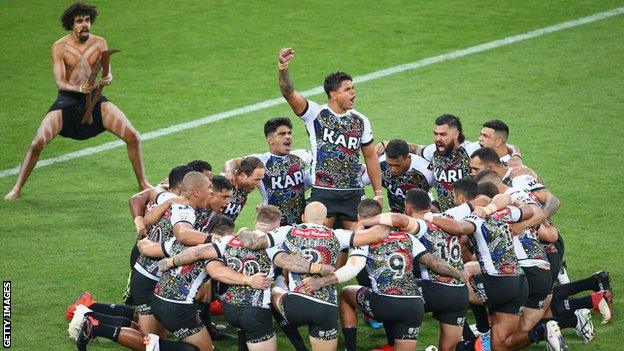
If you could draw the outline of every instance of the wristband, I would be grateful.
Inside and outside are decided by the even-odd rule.
[[[484,208],[487,215],[490,215],[498,210],[498,208],[494,203],[490,203],[485,207]]]
[[[423,219],[428,222],[432,222],[434,217],[433,213],[432,212],[428,212],[423,215]]]
[[[392,217],[393,216],[389,213],[384,213],[380,215],[379,216],[379,223],[383,225],[385,225],[391,227],[393,226]]]
[[[283,63],[279,62],[279,59],[278,61],[278,69],[281,71],[288,69],[288,63]]]
[[[174,257],[168,258],[166,261],[166,266],[169,268],[174,268],[176,267],[175,260],[175,255]]]
[[[321,271],[322,267],[320,264],[314,263],[310,263],[309,272],[311,274],[319,274]]]
[[[134,222],[136,230],[139,231],[145,228],[144,219],[142,216],[137,216],[134,218]]]
[[[84,84],[80,84],[79,87],[79,91],[80,93],[84,93],[83,88]]]
[[[409,223],[406,229],[405,229],[406,231],[412,233],[410,232],[415,232],[418,225],[417,221],[414,218],[410,217],[409,219]]]

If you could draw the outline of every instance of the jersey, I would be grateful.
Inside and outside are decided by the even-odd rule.
[[[371,144],[373,140],[373,134],[368,118],[355,110],[349,110],[344,114],[338,114],[334,112],[326,105],[321,106],[314,102],[308,100],[308,105],[305,111],[300,117],[305,123],[310,140],[313,157],[313,164],[314,186],[339,190],[356,190],[362,188],[361,171],[362,166],[359,162],[360,151],[361,147]]]
[[[527,228],[519,235],[513,237],[514,249],[519,262],[520,266],[524,267],[543,266],[549,266],[549,262],[546,255],[546,244],[541,242],[537,234],[537,228]],[[516,188],[509,188],[504,192],[512,197],[513,201],[518,201],[525,204],[532,205],[537,205],[538,202],[532,193]]]
[[[291,226],[287,226],[278,228],[268,234],[268,238],[271,246],[282,243],[279,247],[279,251],[289,254],[297,254],[307,259],[312,263],[335,265],[338,256],[341,250],[345,249],[351,246],[354,234],[352,231],[338,229],[334,230],[328,228],[322,225],[307,223]],[[312,299],[319,302],[332,305],[337,305],[337,295],[335,286],[325,286],[310,295],[301,293],[302,283],[305,278],[318,276],[313,274],[289,272],[289,290],[303,297]]]
[[[311,186],[313,182],[311,170],[312,160],[312,156],[307,150],[295,150],[284,156],[279,156],[269,153],[251,155],[261,159],[265,166],[265,175],[259,189],[264,204],[277,206],[281,212],[281,225],[287,225],[301,223],[301,217],[305,208],[305,190]]]
[[[374,292],[383,295],[417,297],[422,297],[422,293],[416,282],[413,271],[413,264],[419,260],[421,256],[427,253],[427,249],[412,235],[396,229],[392,229],[390,234],[382,241],[361,247],[361,253],[367,257],[366,268],[368,274],[371,281],[371,287]]]
[[[247,201],[249,193],[244,190],[240,188],[235,186],[233,189],[232,197],[226,208],[223,212],[223,215],[230,218],[234,223],[241,212]]]
[[[434,255],[446,262],[458,270],[463,270],[463,263],[461,257],[461,247],[458,236],[454,236],[449,234],[434,224],[417,218],[420,229],[416,236],[425,248]],[[463,282],[456,278],[440,274],[434,271],[427,266],[420,264],[420,271],[422,279],[453,286],[464,286]]]
[[[264,250],[251,250],[243,247],[242,243],[239,238],[232,236],[225,236],[218,241],[215,246],[220,260],[224,262],[229,268],[242,274],[250,276],[260,272],[267,273],[267,277],[273,277],[274,274],[272,262],[274,257],[278,251],[276,247],[269,248]],[[269,308],[271,297],[270,289],[262,290],[255,289],[251,286],[239,285],[228,285],[227,289],[219,298],[221,300],[230,304],[242,307],[256,307]]]
[[[387,191],[388,202],[391,212],[400,213],[405,213],[405,208],[404,204],[406,193],[412,189],[422,189],[428,192],[434,181],[431,163],[420,156],[413,154],[408,155],[411,159],[410,166],[404,173],[397,175],[392,175],[384,154],[379,158],[382,178],[382,185]],[[364,185],[368,185],[371,183],[367,173],[364,173],[363,180]]]
[[[511,231],[508,224],[510,222],[518,222],[522,216],[522,211],[518,208],[513,206],[509,206],[485,218],[479,217],[472,213],[463,220],[470,222],[475,225],[475,232],[468,237],[474,253],[476,253],[482,272],[492,275],[518,275],[523,274],[519,266],[515,253],[511,235]]]
[[[470,174],[470,162],[472,153],[481,147],[478,142],[472,142],[464,141],[458,148],[450,152],[446,155],[443,155],[438,152],[435,144],[429,145],[423,149],[422,153],[424,158],[432,163],[435,182],[435,186],[441,208],[442,212],[454,206],[452,192],[455,182]]]

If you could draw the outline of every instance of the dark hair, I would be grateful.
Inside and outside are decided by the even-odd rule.
[[[498,155],[492,148],[484,148],[486,147],[478,149],[472,153],[471,158],[479,157],[479,158],[483,164],[487,165],[494,164],[502,164]]]
[[[385,148],[386,157],[389,158],[395,159],[399,157],[407,157],[409,154],[409,147],[406,141],[399,139],[394,139],[389,141]]]
[[[363,199],[357,207],[357,212],[360,216],[364,218],[369,218],[381,214],[382,208],[380,204],[376,201],[372,199]]]
[[[212,171],[212,167],[207,161],[199,160],[194,160],[190,162],[186,165],[189,167],[194,171],[201,172],[208,171]]]
[[[324,84],[324,89],[329,99],[330,96],[330,92],[335,91],[339,88],[341,82],[346,80],[351,81],[353,80],[349,74],[339,71],[331,73],[325,77]]]
[[[181,183],[183,179],[186,174],[192,171],[193,170],[189,167],[185,165],[180,165],[182,166],[177,166],[172,169],[169,174],[168,179],[169,185],[169,189],[173,189],[174,188]]]
[[[414,209],[418,211],[423,211],[429,209],[431,206],[431,200],[428,193],[422,189],[410,189],[406,194],[405,203],[410,205]]]
[[[271,205],[261,205],[257,207],[256,214],[256,221],[263,223],[275,223],[281,221],[281,212],[278,207]]]
[[[225,176],[219,175],[215,175],[212,180],[213,190],[217,192],[221,192],[223,190],[232,190],[233,188],[232,184],[230,182]]]
[[[493,183],[489,181],[485,181],[487,182],[482,182],[478,184],[478,191],[480,195],[484,195],[489,197],[492,198],[496,195],[499,194],[499,190],[497,186]]]
[[[495,120],[490,120],[483,123],[482,127],[486,128],[490,128],[502,135],[506,143],[506,141],[509,135],[509,128],[506,123],[500,120],[494,119]]]
[[[450,127],[456,128],[459,132],[459,142],[462,143],[465,141],[465,137],[463,133],[462,123],[461,122],[459,118],[459,117],[449,114],[444,114],[435,119],[435,124],[438,126],[447,125]]]
[[[264,126],[264,131],[265,137],[267,137],[272,133],[276,132],[277,129],[281,126],[286,126],[291,129],[292,129],[292,125],[291,120],[287,117],[276,117],[267,121]]]
[[[473,180],[467,177],[466,177],[459,180],[454,183],[454,189],[458,192],[462,194],[469,200],[474,199],[478,194],[478,187],[477,183]]]
[[[255,169],[261,168],[265,168],[263,162],[258,158],[253,156],[249,156],[244,158],[243,158],[239,166],[236,170],[236,174],[244,173],[248,176],[249,176],[253,173]]]
[[[90,16],[90,21],[93,25],[98,14],[96,6],[80,2],[76,2],[68,7],[61,15],[60,18],[63,28],[68,31],[72,30],[75,17],[80,16]]]
[[[472,178],[476,183],[491,182],[497,184],[501,182],[501,178],[498,173],[492,170],[487,169],[480,172]]]
[[[220,235],[226,235],[232,233],[235,227],[235,223],[229,218],[223,215],[214,215],[209,221],[207,227],[210,233],[214,233]]]

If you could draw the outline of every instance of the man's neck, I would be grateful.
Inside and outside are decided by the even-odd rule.
[[[507,145],[502,145],[495,148],[495,151],[499,157],[499,158],[509,154],[509,152],[506,146]]]
[[[334,112],[341,115],[345,114],[348,110],[341,108],[337,102],[333,100],[329,100],[328,103],[329,108]]]

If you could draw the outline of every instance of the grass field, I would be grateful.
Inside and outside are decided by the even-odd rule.
[[[141,133],[278,97],[276,56],[280,46],[293,46],[297,53],[290,69],[298,91],[318,86],[327,73],[338,68],[357,76],[624,6],[624,1],[445,1],[324,2],[226,1],[144,2],[98,1],[100,13],[92,32],[105,37],[110,47],[124,50],[112,59],[115,81],[104,93],[124,111]],[[624,112],[624,16],[620,15],[492,50],[359,84],[356,108],[369,117],[377,140],[399,138],[429,144],[433,119],[444,112],[460,115],[468,138],[475,141],[482,121],[500,117],[511,126],[511,142],[521,148],[526,164],[536,169],[563,205],[555,219],[566,240],[566,257],[572,279],[583,278],[600,269],[610,270],[615,294],[615,323],[602,327],[596,315],[597,340],[584,346],[572,330],[563,332],[572,350],[621,350],[624,333],[618,311],[622,310],[622,242],[617,236],[621,227],[624,123],[620,120]],[[79,291],[89,290],[102,302],[120,302],[128,271],[128,256],[135,236],[126,201],[138,189],[123,146],[112,150],[34,170],[20,200],[0,204],[0,279],[12,281],[12,348],[16,350],[69,350],[74,347],[67,336],[63,311]],[[64,34],[57,17],[69,2],[49,1],[4,1],[0,13],[0,46],[4,49],[0,65],[0,170],[12,168],[20,163],[38,125],[56,95],[49,54],[51,44]],[[164,178],[171,167],[198,158],[210,161],[218,172],[226,159],[267,149],[261,127],[268,118],[278,115],[294,117],[285,104],[143,142],[143,150],[150,182],[155,183]],[[109,133],[82,143],[57,137],[43,153],[42,160],[115,140]],[[359,328],[359,347],[365,351],[386,341],[380,332]],[[437,342],[437,324],[428,316],[421,330],[419,349]],[[302,123],[294,121],[295,148],[309,148]],[[253,205],[260,200],[255,192],[237,225],[251,225]],[[0,192],[9,192],[17,176],[0,178]],[[117,345],[104,340],[89,347],[94,350],[118,349]],[[234,344],[216,343],[219,350],[236,350]],[[281,337],[280,350],[290,349]],[[317,95],[311,98],[321,103],[325,96]],[[530,350],[544,350],[543,343]]]

